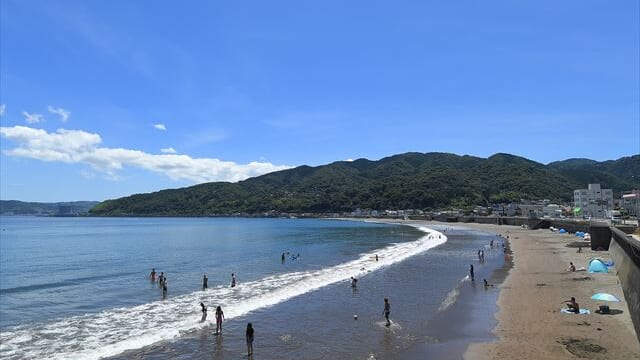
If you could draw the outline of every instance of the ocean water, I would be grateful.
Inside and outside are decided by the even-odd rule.
[[[442,329],[442,338],[429,327],[429,322],[454,304],[462,286],[467,286],[468,264],[476,260],[475,250],[487,244],[492,235],[453,229],[444,234],[433,228],[331,220],[212,218],[52,218],[2,217],[0,239],[0,357],[4,359],[38,358],[69,359],[99,358],[182,359],[202,358],[235,359],[245,355],[244,330],[247,322],[253,322],[256,334],[254,358],[279,359],[391,358],[419,343],[443,343],[452,329]],[[489,250],[486,264],[476,264],[476,277],[488,276],[500,263],[501,256]],[[148,274],[153,266],[168,277],[168,292],[165,297],[157,285],[149,281]],[[226,318],[223,335],[214,335],[213,307],[222,306]],[[384,297],[389,297],[392,308],[392,326],[385,328],[382,314]],[[209,317],[202,323],[199,304],[202,300],[210,309]],[[209,276],[209,289],[201,291],[203,272]],[[231,272],[237,274],[238,284],[234,289],[229,286]],[[348,281],[352,275],[359,279],[357,289],[352,289]],[[283,265],[280,258],[283,252],[289,252]]]

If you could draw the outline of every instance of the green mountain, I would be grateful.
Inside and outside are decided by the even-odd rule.
[[[284,212],[309,212],[318,213],[350,211],[356,208],[371,209],[435,209],[453,206],[459,207],[531,199],[548,199],[561,202],[571,201],[573,190],[586,187],[588,182],[600,182],[605,188],[612,187],[615,194],[637,187],[640,164],[640,155],[603,162],[575,159],[545,165],[517,156],[506,154],[496,154],[488,158],[439,153],[407,153],[392,156],[376,161],[361,159],[351,162],[340,161],[318,167],[302,166],[249,179],[236,183],[216,182],[146,194],[138,194],[114,200],[104,201],[91,210],[91,214],[109,216],[155,215],[166,216],[174,215],[185,216],[244,213],[258,213],[274,210]]]
[[[60,202],[54,203],[25,202],[13,200],[0,200],[0,214],[5,215],[29,215],[52,216],[64,216],[87,215],[90,209],[99,204],[99,202],[95,201]]]

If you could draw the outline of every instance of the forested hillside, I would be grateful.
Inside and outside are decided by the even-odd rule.
[[[496,154],[488,158],[439,153],[406,153],[373,161],[362,159],[350,162],[341,161],[318,167],[302,166],[249,179],[236,183],[218,182],[131,196],[103,202],[91,210],[91,214],[108,216],[133,215],[201,215],[247,213],[257,213],[273,210],[284,212],[329,212],[350,211],[356,208],[381,209],[437,209],[454,206],[486,205],[490,203],[540,199],[564,202],[570,201],[575,188],[585,188],[588,182],[600,183],[606,188],[613,188],[615,194],[637,187],[640,170],[640,155],[603,162],[581,159],[573,159],[544,165],[524,158],[507,154]]]

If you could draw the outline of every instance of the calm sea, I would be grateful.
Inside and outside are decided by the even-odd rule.
[[[118,358],[185,359],[199,358],[238,359],[245,355],[244,330],[248,321],[255,325],[255,359],[348,359],[390,358],[417,343],[444,341],[423,330],[435,316],[450,307],[464,285],[469,263],[476,259],[475,250],[485,246],[494,236],[454,229],[442,234],[443,229],[332,220],[220,218],[72,218],[2,217],[0,239],[0,357],[4,359],[41,358],[76,359],[110,357]],[[476,277],[488,276],[501,262],[497,250],[487,252],[488,263],[476,265]],[[221,305],[226,318],[223,335],[214,335],[213,307]],[[165,273],[168,280],[167,295],[147,278],[152,268]],[[390,299],[393,325],[385,328],[382,314],[384,296]],[[201,321],[200,301],[210,308],[208,319]],[[352,275],[359,279],[357,288],[353,290],[348,282]],[[209,289],[202,291],[202,275],[207,273]],[[229,287],[232,272],[236,274],[238,286]]]

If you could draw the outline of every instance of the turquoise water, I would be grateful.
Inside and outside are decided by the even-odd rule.
[[[379,351],[380,345],[373,343],[365,347],[344,345],[345,331],[347,338],[381,330],[378,314],[382,296],[394,296],[392,303],[403,306],[393,313],[407,318],[394,324],[391,343],[411,344],[411,328],[418,329],[462,281],[476,248],[488,239],[480,234],[444,243],[447,238],[432,230],[405,226],[331,220],[212,218],[58,218],[2,217],[0,244],[0,355],[4,358],[95,358],[112,356],[126,358],[203,358],[215,353],[216,358],[235,358],[242,349],[243,326],[250,320],[256,324],[256,346],[265,358],[303,358],[366,357]],[[213,337],[211,317],[202,323],[198,304],[202,301],[210,307],[221,305],[227,318],[224,337]],[[148,274],[153,267],[168,277],[168,291],[165,297],[157,284],[149,281]],[[435,305],[418,317],[405,313],[408,308],[420,313],[420,301]],[[354,291],[347,285],[351,275],[360,278],[358,290]],[[362,328],[343,328],[352,324],[352,313],[361,313],[358,323]],[[202,292],[202,273],[209,276],[209,289]],[[229,288],[231,272],[237,274],[238,286]],[[281,262],[282,252],[288,252],[285,262]],[[292,261],[291,253],[300,256]]]

